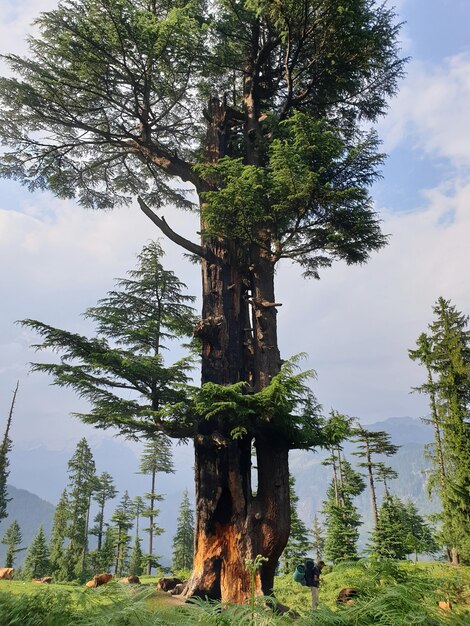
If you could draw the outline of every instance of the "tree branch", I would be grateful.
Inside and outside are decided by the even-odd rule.
[[[148,218],[155,223],[158,228],[162,231],[162,233],[175,243],[189,252],[207,260],[210,260],[210,252],[201,246],[186,239],[174,231],[173,231],[164,218],[161,218],[153,212],[147,204],[143,201],[141,197],[138,197],[138,201],[141,209]]]

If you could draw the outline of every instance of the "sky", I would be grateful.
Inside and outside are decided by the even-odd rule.
[[[452,300],[459,310],[470,314],[469,264],[470,218],[470,45],[468,30],[470,6],[469,0],[403,0],[393,3],[402,22],[402,55],[410,57],[407,74],[378,129],[388,159],[383,169],[383,177],[372,190],[384,231],[390,235],[390,243],[364,266],[350,267],[340,264],[322,272],[321,281],[305,281],[297,267],[284,264],[278,269],[276,301],[282,302],[278,317],[281,352],[284,358],[303,352],[308,354],[303,366],[318,373],[313,388],[326,413],[333,409],[358,417],[364,424],[401,416],[422,417],[428,412],[426,398],[409,392],[424,379],[422,370],[408,358],[408,351],[432,319],[432,307],[439,295]],[[12,432],[15,445],[25,449],[43,444],[53,450],[73,449],[81,436],[95,442],[114,435],[82,424],[69,414],[86,408],[72,391],[53,387],[46,375],[29,372],[29,362],[43,358],[30,348],[37,338],[14,322],[28,317],[59,327],[83,333],[92,332],[89,324],[80,314],[113,287],[113,280],[135,266],[135,258],[144,244],[160,234],[136,206],[102,213],[84,210],[69,201],[62,201],[45,192],[30,193],[15,181],[0,180],[0,420],[6,419],[16,381],[20,381]],[[24,53],[31,23],[38,12],[55,7],[55,0],[2,0],[0,19],[0,52]],[[175,271],[195,296],[200,294],[199,268],[187,262],[175,244],[162,242],[166,250],[165,265]],[[195,218],[168,207],[161,212],[173,228],[194,239]]]

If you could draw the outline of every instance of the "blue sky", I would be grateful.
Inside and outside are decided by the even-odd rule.
[[[400,19],[406,22],[403,31],[403,55],[412,57],[398,95],[390,104],[389,114],[378,126],[385,150],[390,155],[383,171],[385,177],[374,186],[374,196],[387,233],[391,233],[390,245],[363,267],[348,268],[340,264],[324,272],[320,281],[304,282],[297,268],[285,265],[278,272],[277,300],[283,303],[279,318],[281,348],[284,358],[303,351],[309,355],[305,365],[318,371],[314,389],[326,412],[333,408],[370,422],[405,415],[417,417],[426,413],[426,399],[410,394],[411,387],[421,382],[422,374],[406,353],[430,321],[432,304],[440,295],[452,299],[458,308],[470,314],[470,294],[468,276],[470,229],[470,45],[469,33],[470,3],[466,0],[402,0],[395,3]],[[157,233],[136,207],[103,214],[84,211],[70,202],[60,201],[46,193],[30,194],[13,181],[0,181],[0,294],[0,416],[6,415],[16,379],[21,379],[13,435],[16,445],[27,447],[43,443],[55,448],[72,448],[83,434],[91,440],[109,436],[81,424],[68,413],[79,410],[82,404],[71,392],[51,387],[46,377],[28,373],[27,363],[36,357],[29,347],[36,338],[13,323],[29,316],[65,328],[85,332],[88,326],[79,314],[113,287],[113,277],[123,276],[134,265],[136,253]],[[24,40],[35,15],[56,5],[54,0],[7,0],[0,19],[0,51],[25,52]],[[167,265],[174,268],[196,296],[200,291],[198,269],[186,262],[177,248],[168,244]],[[177,214],[169,208],[163,212],[172,225],[190,235],[196,228],[188,214]]]

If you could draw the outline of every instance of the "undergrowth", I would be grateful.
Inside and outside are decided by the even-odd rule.
[[[309,608],[309,590],[280,576],[277,582],[277,595],[280,601],[297,610],[299,615],[276,615],[274,601],[262,597],[244,606],[232,605],[223,607],[220,603],[195,600],[185,606],[173,604],[174,600],[156,592],[154,587],[126,588],[117,583],[91,590],[56,587],[39,588],[21,593],[0,592],[0,626],[282,626],[294,623],[300,626],[470,626],[470,604],[464,604],[470,592],[470,571],[466,568],[449,568],[439,564],[419,567],[391,561],[366,561],[339,565],[323,577],[320,595],[320,608],[313,612]],[[339,590],[349,585],[357,589],[359,596],[351,606],[337,606],[336,599]],[[451,612],[438,609],[438,600],[450,600],[456,604]]]

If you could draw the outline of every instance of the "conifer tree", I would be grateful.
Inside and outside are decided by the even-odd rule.
[[[8,456],[12,448],[12,442],[10,438],[10,431],[14,408],[19,385],[19,381],[18,381],[14,390],[3,438],[0,447],[0,522],[8,516],[7,509],[8,500],[7,481],[9,474],[9,460]]]
[[[172,565],[173,571],[182,569],[191,570],[193,565],[194,545],[194,517],[189,498],[189,494],[186,488],[180,506],[177,520],[176,529],[172,544],[173,548],[172,555]]]
[[[118,505],[111,518],[114,543],[114,552],[115,556],[114,567],[114,573],[118,576],[123,576],[128,566],[128,556],[131,537],[129,533],[133,525],[133,512],[132,501],[127,491],[125,491]]]
[[[137,496],[133,498],[134,521],[135,533],[137,538],[140,538],[140,520],[142,515],[147,509],[145,501],[141,496]]]
[[[41,525],[31,545],[28,550],[23,567],[23,576],[25,579],[32,578],[40,578],[44,577],[50,573],[49,550],[48,551],[47,540],[43,529]]]
[[[146,571],[147,575],[151,575],[153,564],[155,562],[154,551],[154,538],[164,531],[158,526],[156,520],[160,511],[156,508],[156,503],[162,500],[162,496],[156,493],[156,478],[158,473],[174,473],[172,456],[171,443],[168,437],[161,434],[146,442],[141,458],[140,467],[140,474],[149,475],[151,479],[151,488],[149,493],[145,494],[148,504],[142,513],[143,517],[148,519],[148,526],[145,530],[148,534],[148,545],[147,566]]]
[[[92,494],[96,484],[95,462],[90,448],[85,438],[82,438],[77,445],[76,451],[68,463],[69,487],[68,498],[70,523],[67,534],[70,541],[66,549],[67,579],[72,580],[76,578],[82,580],[86,578],[86,559],[88,551],[88,533],[89,517]]]
[[[324,550],[326,558],[335,562],[342,560],[353,559],[357,557],[357,544],[361,519],[354,504],[354,498],[365,490],[365,484],[360,474],[354,471],[351,465],[343,455],[343,443],[351,436],[353,419],[348,416],[332,411],[324,427],[324,434],[330,455],[322,464],[332,467],[332,481],[328,488],[322,511],[324,516],[326,529]]]
[[[49,546],[51,574],[58,580],[65,580],[67,577],[67,566],[65,560],[65,555],[66,551],[64,544],[68,535],[69,516],[69,512],[67,491],[64,489],[55,510],[50,542]]]
[[[94,519],[95,525],[90,531],[90,534],[97,536],[97,551],[101,550],[104,532],[104,513],[106,502],[116,497],[117,491],[113,483],[113,479],[109,473],[105,471],[100,474],[96,479],[92,494],[92,498],[98,505],[99,509]]]
[[[391,456],[397,453],[400,446],[392,445],[390,435],[384,431],[370,431],[359,425],[354,429],[354,439],[358,444],[358,450],[352,453],[362,459],[358,466],[366,469],[366,475],[368,480],[370,492],[372,512],[374,524],[374,530],[377,526],[378,520],[378,507],[376,489],[376,475],[378,470],[382,478],[385,472],[390,476],[391,469],[384,465],[376,456]]]
[[[143,562],[144,558],[141,547],[141,541],[136,534],[133,547],[130,558],[128,570],[128,574],[131,576],[140,576],[143,571]]]
[[[416,561],[420,552],[426,552],[431,553],[437,551],[437,543],[430,527],[418,512],[415,505],[411,502],[404,504],[396,495],[390,495],[385,497],[379,511],[378,524],[372,535],[372,551],[376,556],[402,560],[409,554],[414,554]]]
[[[14,566],[17,553],[25,549],[19,547],[22,542],[22,534],[18,523],[15,519],[6,530],[2,540],[2,544],[6,545],[5,565],[4,566],[8,568],[13,568]]]
[[[202,411],[188,411],[188,403],[181,406],[184,418],[149,418],[148,412],[123,416],[119,411],[94,411],[90,419],[103,426],[113,421],[125,430],[154,429],[193,438],[198,482],[196,515],[197,563],[188,593],[216,597],[224,590],[224,601],[242,601],[250,595],[250,577],[244,563],[262,552],[268,559],[255,574],[257,592],[271,594],[277,562],[289,538],[289,449],[310,447],[319,441],[318,416],[310,402],[295,405],[290,376],[283,369],[277,339],[276,265],[288,257],[312,277],[339,259],[351,264],[364,262],[387,242],[368,194],[382,161],[375,133],[367,128],[384,113],[403,70],[394,11],[377,0],[283,0],[152,1],[62,0],[55,10],[43,13],[36,23],[38,35],[30,40],[30,58],[7,55],[13,73],[0,82],[0,142],[7,147],[0,161],[0,174],[17,178],[32,189],[47,188],[61,197],[76,197],[82,205],[102,209],[137,200],[143,212],[167,237],[201,261],[203,285],[202,318],[195,329],[202,346],[202,393],[217,399],[236,416],[251,401],[248,420],[226,418],[205,402]],[[185,238],[154,211],[165,205],[189,207],[189,186],[196,194],[201,213],[200,244]],[[252,522],[251,451],[255,441],[258,473],[256,500],[262,523]],[[229,547],[239,541],[236,562]],[[230,502],[233,514],[229,516],[224,503]],[[266,395],[273,401],[266,412]]]
[[[324,526],[321,524],[317,514],[315,514],[314,517],[312,531],[312,541],[311,543],[315,558],[316,562],[323,560],[324,555],[325,543]]]
[[[416,390],[429,394],[432,421],[435,433],[434,450],[431,456],[434,462],[435,476],[434,485],[438,490],[442,504],[442,521],[441,536],[447,548],[450,560],[456,564],[461,560],[470,562],[470,424],[468,416],[470,407],[470,332],[468,328],[468,317],[457,310],[451,302],[440,297],[433,308],[434,320],[429,326],[429,335],[422,334],[418,339],[417,348],[409,352],[411,358],[421,363],[426,368],[427,382]]]
[[[293,572],[297,564],[305,559],[311,546],[308,529],[305,524],[298,515],[297,507],[299,499],[295,491],[295,478],[291,475],[290,482],[291,524],[290,536],[288,542],[281,558],[281,566],[283,574],[289,574]]]

